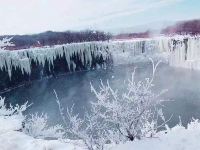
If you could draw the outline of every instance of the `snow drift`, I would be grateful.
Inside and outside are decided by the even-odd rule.
[[[112,146],[112,144],[105,149],[118,150],[132,150],[133,148],[137,150],[155,150],[159,149],[166,150],[195,150],[199,149],[200,145],[199,141],[200,135],[200,122],[197,120],[193,120],[189,125],[188,123],[187,129],[181,125],[178,125],[171,129],[157,133],[156,138],[147,138],[145,139]],[[19,121],[16,116],[14,120],[12,117],[3,118],[5,117],[0,116],[0,127],[1,125],[0,132],[0,149],[3,150],[42,150],[46,149],[61,150],[84,150],[80,141],[66,140],[65,141],[61,140],[50,140],[36,139],[24,134],[23,132],[15,131],[18,127],[21,122],[19,116]]]

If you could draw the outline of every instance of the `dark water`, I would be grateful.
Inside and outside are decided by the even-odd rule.
[[[128,79],[136,66],[137,66],[136,79],[138,80],[147,77],[151,74],[152,69],[151,64],[143,63],[138,63],[140,64],[130,65],[118,66],[111,69],[103,70],[105,69],[84,72],[80,72],[69,74],[56,78],[44,79],[40,81],[36,81],[31,84],[13,90],[2,95],[6,97],[9,102],[22,104],[26,101],[34,104],[25,112],[28,113],[43,112],[48,114],[50,124],[61,123],[58,107],[55,100],[55,96],[53,93],[53,89],[56,90],[62,104],[66,108],[72,106],[72,104],[75,104],[75,112],[78,112],[80,115],[83,114],[89,105],[89,102],[95,99],[94,95],[90,92],[90,82],[96,87],[98,87],[101,78],[105,83],[108,79],[113,88],[118,88],[119,90],[123,90],[124,84],[124,80]],[[169,102],[164,103],[165,106],[163,108],[166,118],[173,114],[173,117],[169,123],[170,126],[173,126],[179,122],[179,116],[181,116],[183,125],[185,125],[193,118],[200,118],[200,72],[196,71],[170,67],[165,64],[163,64],[158,67],[156,76],[155,77],[155,93],[161,89],[168,89],[168,92],[163,95],[164,99],[174,100]]]

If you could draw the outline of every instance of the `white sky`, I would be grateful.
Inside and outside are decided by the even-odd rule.
[[[156,21],[163,20],[162,16],[160,16],[159,11],[170,6],[174,6],[180,3],[183,3],[184,0],[0,0],[0,35],[5,34],[19,34],[36,33],[45,31],[49,30],[58,31],[72,30],[91,29],[106,29],[112,31],[112,28],[119,28],[132,26],[147,23],[152,21]],[[150,11],[158,9],[158,13],[154,14],[154,19],[148,19],[148,15]]]

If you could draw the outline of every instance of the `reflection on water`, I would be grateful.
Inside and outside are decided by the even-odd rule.
[[[55,89],[64,107],[70,107],[74,102],[75,106],[75,111],[81,115],[87,108],[90,101],[95,100],[94,96],[90,91],[90,81],[97,88],[101,78],[101,80],[105,82],[109,80],[112,87],[123,91],[124,80],[128,79],[136,66],[137,66],[136,79],[138,80],[147,77],[151,74],[151,64],[143,63],[139,64],[120,66],[115,67],[111,69],[103,70],[97,70],[84,72],[80,72],[69,74],[56,78],[44,79],[40,81],[36,81],[29,85],[24,86],[3,94],[7,99],[13,103],[22,103],[28,100],[29,102],[34,104],[27,110],[27,113],[42,112],[47,113],[49,117],[50,123],[60,123],[61,121],[57,105],[55,100],[55,96],[53,93],[53,89]],[[163,109],[166,116],[168,117],[173,113],[173,117],[169,123],[170,126],[173,126],[179,122],[178,117],[181,116],[184,125],[191,120],[192,117],[196,118],[200,118],[200,72],[196,71],[168,67],[170,66],[163,64],[158,67],[157,73],[155,79],[155,91],[163,89],[168,89],[168,92],[163,95],[164,99],[173,100],[169,102],[165,102],[165,106]]]

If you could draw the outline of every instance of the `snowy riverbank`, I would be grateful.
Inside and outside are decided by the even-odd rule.
[[[200,148],[200,143],[197,141],[200,137],[200,123],[196,120],[189,124],[187,129],[180,125],[178,125],[171,129],[157,133],[156,138],[148,138],[141,140],[132,142],[128,142],[124,144],[120,144],[109,148],[106,149],[117,150],[132,150],[133,148],[139,150],[192,150],[196,150]],[[84,150],[84,149],[79,142],[70,141],[70,140],[64,142],[63,140],[50,140],[36,139],[23,133],[24,132],[16,131],[20,129],[22,116],[16,115],[17,116],[6,117],[0,116],[0,149],[3,150]]]
[[[139,141],[132,142],[128,142],[124,144],[122,144],[112,149],[115,150],[130,150],[134,149],[139,150],[182,150],[197,150],[200,148],[200,144],[198,140],[200,137],[200,123],[196,120],[195,120],[188,125],[187,129],[180,125],[178,125],[172,128],[173,129],[169,129],[165,132],[162,132],[158,133],[156,138],[150,139],[150,138]]]
[[[19,115],[15,115],[11,116],[0,116],[0,149],[3,150],[74,150],[74,149],[78,150],[82,150],[83,149],[79,146],[77,146],[77,142],[70,142],[70,140],[63,142],[59,140],[50,140],[36,139],[23,133],[23,132],[18,131],[21,129],[21,125],[24,118],[23,116]]]

